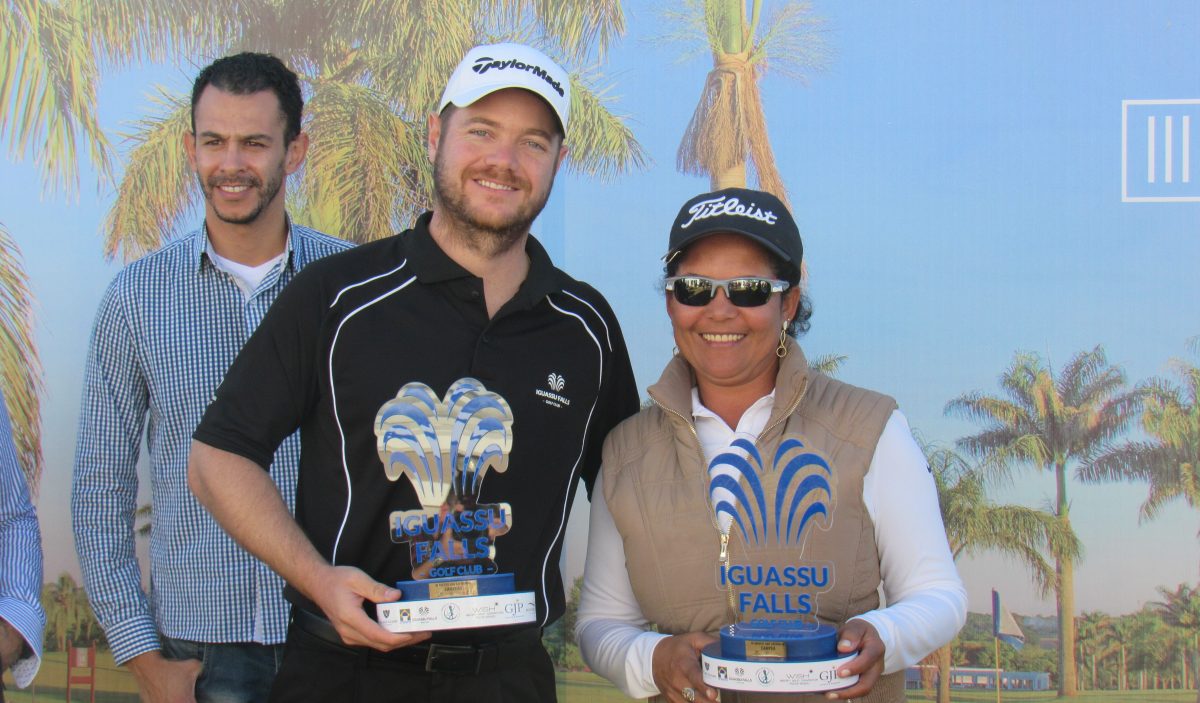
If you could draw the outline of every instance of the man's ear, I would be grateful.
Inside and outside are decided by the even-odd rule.
[[[432,113],[428,116],[427,123],[427,158],[431,164],[435,161],[438,146],[440,142],[441,122],[441,116]]]
[[[196,171],[196,138],[194,132],[184,132],[181,136],[182,143],[186,154],[189,166],[192,171]]]
[[[569,151],[568,147],[564,144],[561,144],[557,159],[555,165],[555,175],[557,175],[559,167],[561,166],[567,156]]]
[[[304,132],[300,132],[288,145],[285,160],[285,174],[290,175],[300,168],[305,158],[310,142],[308,135]]]

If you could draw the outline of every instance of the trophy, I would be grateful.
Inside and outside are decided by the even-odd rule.
[[[465,378],[455,382],[441,399],[424,383],[408,383],[378,410],[374,426],[378,453],[388,479],[396,482],[402,475],[410,481],[422,507],[390,513],[389,530],[393,543],[408,543],[413,579],[395,583],[403,595],[400,601],[376,605],[377,618],[384,628],[397,633],[510,625],[537,620],[534,592],[515,592],[513,574],[500,573],[495,562],[495,541],[512,527],[512,511],[508,503],[482,504],[477,496],[488,471],[506,472],[512,443],[512,412],[506,400],[475,379]]]
[[[739,438],[711,461],[708,470],[708,496],[720,537],[718,585],[727,593],[735,622],[721,629],[719,640],[703,648],[701,659],[704,682],[714,688],[756,692],[801,693],[826,691],[853,685],[859,676],[839,677],[836,670],[856,656],[837,653],[837,628],[817,621],[817,596],[834,585],[834,567],[831,563],[803,561],[804,541],[814,529],[829,529],[835,499],[833,478],[827,460],[795,438],[784,438],[768,471],[754,443]],[[735,563],[729,544],[735,536],[745,548],[744,563]]]

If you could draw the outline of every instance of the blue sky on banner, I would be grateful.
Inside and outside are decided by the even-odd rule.
[[[809,354],[847,354],[840,378],[895,395],[913,426],[925,439],[947,443],[978,428],[941,414],[946,401],[968,390],[996,391],[996,379],[1018,349],[1037,352],[1059,367],[1074,353],[1101,344],[1133,381],[1169,373],[1168,359],[1186,355],[1185,340],[1199,333],[1200,201],[1200,143],[1200,105],[1134,102],[1200,99],[1200,4],[1183,2],[816,3],[834,53],[829,68],[803,84],[769,73],[762,84],[770,135],[805,241],[815,312],[812,331],[800,340]],[[654,40],[664,29],[652,2],[627,3],[629,31],[603,62],[615,110],[625,114],[654,161],[647,170],[604,184],[574,177],[560,179],[549,209],[535,228],[562,265],[606,293],[622,321],[641,387],[653,382],[673,347],[660,293],[654,292],[669,224],[684,199],[707,188],[707,180],[674,172],[674,153],[703,83],[708,59],[702,53],[681,64],[682,46]],[[96,301],[118,267],[101,258],[100,229],[112,192],[96,193],[86,167],[79,197],[44,196],[34,168],[5,160],[0,216],[22,248],[37,300],[38,342],[46,368],[45,439],[47,466],[39,504],[47,546],[47,575],[77,570],[70,542],[67,499],[84,352]],[[1197,581],[1198,514],[1173,505],[1156,521],[1139,526],[1135,515],[1146,491],[1135,485],[1089,487],[1072,484],[1072,518],[1088,551],[1076,577],[1079,609],[1128,612],[1157,597],[1155,586]],[[105,73],[98,90],[102,126],[114,136],[147,110],[153,84],[186,91],[196,71],[196,62]],[[1022,614],[1053,613],[1053,601],[1038,596],[1017,564],[985,556],[962,563],[974,612],[988,612],[991,586],[1003,590],[1009,609]],[[1025,470],[996,499],[1045,508],[1054,496],[1052,477]],[[1150,183],[1148,126],[1153,117],[1157,149],[1167,143],[1167,116],[1172,126],[1171,181],[1160,156]],[[575,524],[565,564],[570,577],[582,562],[581,524]],[[1184,180],[1184,124],[1190,128],[1190,180]],[[1175,198],[1169,202],[1125,202],[1145,194]]]

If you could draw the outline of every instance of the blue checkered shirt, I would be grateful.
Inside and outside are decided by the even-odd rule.
[[[30,501],[28,488],[17,459],[6,405],[0,395],[0,616],[12,626],[27,643],[32,654],[17,661],[12,668],[17,687],[27,686],[39,669],[46,617],[40,601],[42,582],[42,555],[39,524]]]
[[[129,265],[117,275],[100,302],[86,364],[71,502],[76,547],[90,600],[118,664],[160,647],[159,634],[197,642],[283,642],[289,613],[278,576],[235,544],[196,500],[187,486],[187,465],[192,433],[228,368],[275,298],[300,268],[319,258],[350,247],[350,243],[292,224],[287,253],[247,299],[231,276],[215,267],[205,252],[207,237],[203,228]],[[143,590],[135,552],[134,524],[138,487],[138,460],[144,432],[149,455],[152,502],[149,598]],[[294,435],[281,445],[269,470],[290,510],[294,505],[300,439]]]

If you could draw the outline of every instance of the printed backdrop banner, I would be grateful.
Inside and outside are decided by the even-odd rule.
[[[569,2],[540,18],[530,2],[503,19],[480,9],[474,26],[407,15],[420,3],[269,2],[254,13],[182,18],[163,0],[160,16],[100,19],[123,3],[95,2],[91,22],[49,22],[86,4],[8,0],[0,5],[0,41],[17,60],[1,69],[0,140],[6,147],[0,203],[0,382],[8,395],[43,526],[47,581],[79,578],[69,527],[69,489],[85,351],[97,300],[121,264],[200,225],[202,200],[180,150],[192,78],[215,56],[246,48],[275,52],[302,74],[312,145],[306,167],[288,185],[294,219],[358,242],[406,228],[429,200],[423,123],[459,55],[480,37],[527,37],[564,62],[577,81],[568,155],[548,207],[533,228],[560,266],[604,292],[622,323],[641,388],[655,381],[673,346],[659,282],[669,225],[683,200],[710,187],[710,178],[767,185],[788,198],[803,235],[814,321],[800,341],[809,357],[828,357],[839,379],[892,394],[928,449],[946,503],[978,481],[972,511],[1009,505],[1046,513],[1073,530],[1082,548],[1062,603],[1080,619],[1080,646],[1087,647],[1086,613],[1125,616],[1196,590],[1200,523],[1194,477],[1172,436],[1197,446],[1200,283],[1200,5],[1194,2],[990,3],[761,2],[683,3],[668,12],[645,0],[614,3],[617,14],[590,13],[601,3]],[[1055,590],[1039,588],[1054,557],[987,548],[969,525],[948,524],[973,611],[986,614],[994,586],[1048,650],[1057,647]],[[1078,442],[1060,452],[1049,429],[1069,417],[1100,417],[1113,397],[1147,387],[1143,411],[1112,435]],[[697,114],[699,129],[688,130],[714,67],[753,88],[725,101],[738,114]],[[704,13],[745,8],[747,46],[709,45]],[[581,574],[588,506],[579,501],[563,554],[567,584]],[[1001,466],[984,462],[984,450],[1018,434],[1027,443]],[[743,142],[729,124],[761,118],[766,127]],[[1156,450],[1122,462],[1133,443]]]

